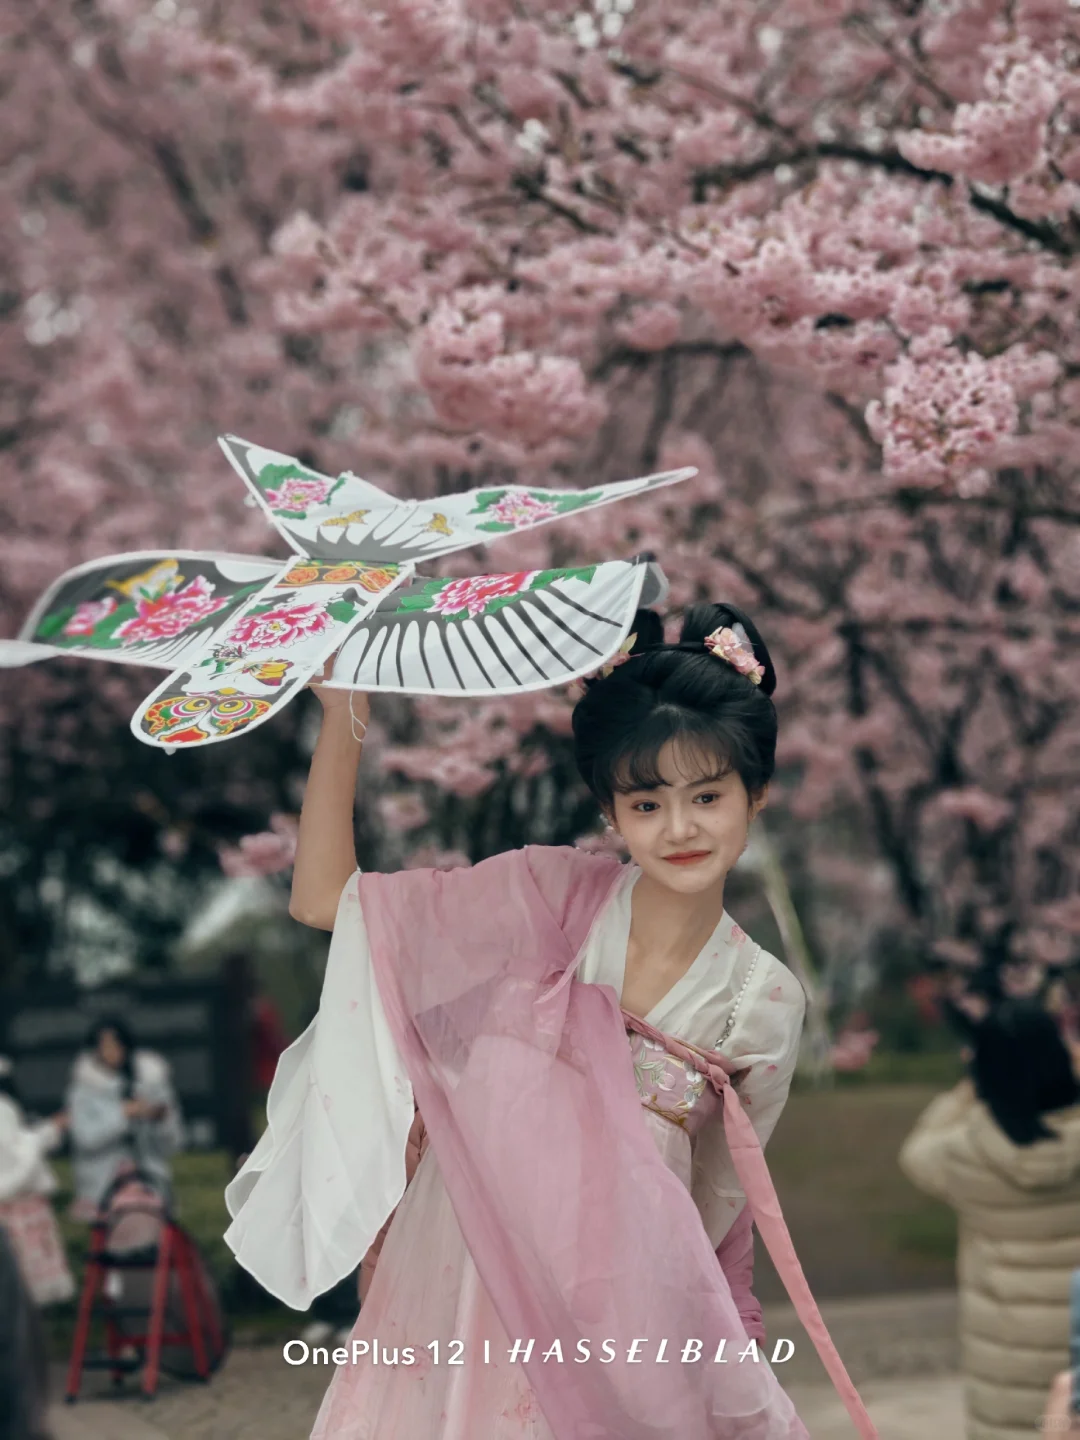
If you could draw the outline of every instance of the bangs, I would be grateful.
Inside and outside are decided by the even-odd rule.
[[[674,742],[672,758],[676,773],[687,784],[722,778],[736,768],[732,744],[722,725],[701,716],[692,717],[674,707],[658,707],[635,734],[632,743],[615,757],[607,774],[598,775],[597,779],[604,790],[612,795],[659,788],[667,784],[659,769],[659,754],[669,742]]]
[[[728,665],[718,664],[703,651],[698,655],[672,648],[656,647],[587,688],[572,713],[575,766],[586,788],[604,811],[611,811],[618,796],[638,791],[659,794],[669,783],[679,790],[737,774],[751,801],[762,795],[775,771],[777,716],[771,699]],[[663,753],[668,774],[661,774],[660,761]]]

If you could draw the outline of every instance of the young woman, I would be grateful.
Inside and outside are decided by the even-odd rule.
[[[931,1103],[900,1150],[900,1166],[916,1186],[950,1204],[959,1214],[960,1331],[970,1440],[1020,1440],[1038,1430],[1048,1387],[1069,1360],[1069,1297],[1072,1272],[1080,1267],[1080,1084],[1077,1079],[1078,1054],[1071,1054],[1053,1018],[1036,1001],[1011,1000],[995,1004],[981,1020],[967,1027],[970,1048],[969,1077]]]
[[[138,1166],[168,1194],[171,1174],[171,1157],[182,1145],[182,1120],[166,1060],[155,1052],[137,1047],[123,1020],[103,1017],[92,1026],[85,1049],[75,1060],[67,1098],[76,1197],[73,1212],[81,1218],[92,1219],[103,1196],[124,1167]]]
[[[573,715],[577,767],[608,821],[623,836],[632,864],[567,848],[530,846],[458,871],[357,876],[351,813],[368,700],[319,689],[324,714],[302,812],[291,911],[300,921],[334,932],[319,1017],[281,1061],[269,1102],[269,1129],[226,1195],[235,1222],[226,1237],[239,1258],[275,1293],[298,1305],[356,1264],[400,1198],[353,1336],[353,1352],[332,1381],[314,1429],[316,1440],[567,1440],[571,1439],[794,1440],[807,1434],[767,1363],[749,1358],[745,1270],[749,1241],[745,1178],[764,1200],[756,1216],[783,1270],[798,1270],[759,1155],[785,1103],[798,1049],[806,998],[792,974],[743,932],[724,907],[725,883],[767,798],[777,734],[772,661],[752,621],[731,606],[697,606],[686,613],[679,644],[665,644],[659,616],[639,610],[630,654],[590,682]],[[799,1274],[792,1290],[864,1437],[875,1434],[834,1353]],[[404,1152],[419,1104],[428,1142],[406,1191]],[[722,1268],[724,1246],[739,1225],[743,1304]]]

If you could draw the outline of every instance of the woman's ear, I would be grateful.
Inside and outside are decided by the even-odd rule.
[[[750,818],[753,819],[767,806],[768,800],[768,783],[766,783],[756,795],[751,803]]]

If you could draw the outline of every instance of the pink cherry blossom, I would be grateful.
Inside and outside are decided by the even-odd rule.
[[[403,792],[382,796],[377,803],[378,812],[389,830],[399,832],[418,828],[426,824],[430,818],[429,812],[419,795],[409,792]]]
[[[643,4],[578,14],[500,4],[262,7],[238,0],[227,11],[113,0],[92,12],[58,6],[0,53],[14,164],[1,175],[11,301],[0,366],[9,396],[0,549],[4,634],[14,635],[43,588],[64,568],[97,556],[164,547],[279,555],[278,540],[223,463],[212,437],[229,431],[286,451],[327,476],[351,470],[404,499],[518,486],[571,490],[690,462],[702,472],[693,483],[528,531],[516,525],[488,552],[465,551],[423,571],[459,585],[457,617],[479,615],[482,566],[519,573],[656,551],[672,586],[667,609],[709,598],[744,606],[766,637],[778,676],[779,762],[767,822],[803,868],[800,889],[832,971],[863,974],[893,941],[968,978],[994,956],[1020,966],[1073,954],[1079,929],[1074,735],[1080,680],[1074,637],[1080,542],[1075,485],[1078,154],[1074,11],[1042,0],[912,7],[792,0],[766,17],[753,5]],[[415,702],[392,715],[362,821],[378,849],[382,784],[414,781],[445,849],[463,851],[514,811],[514,834],[566,842],[584,827],[568,744],[572,710],[561,689],[489,700]],[[39,870],[20,879],[18,950],[37,954],[49,929],[40,887],[69,831],[50,824],[76,768],[93,774],[144,693],[140,671],[96,666],[92,682],[43,665],[0,679],[5,798],[40,840]],[[131,634],[175,636],[219,603],[195,587],[141,606]],[[298,726],[285,716],[260,733],[280,738],[280,784],[298,791],[307,761]],[[265,773],[237,740],[229,781],[267,806]],[[186,823],[184,785],[160,776],[162,831]],[[295,515],[323,483],[297,479],[273,493]],[[112,787],[139,814],[137,766]],[[311,633],[289,622],[269,640]]]
[[[974,787],[968,789],[943,792],[937,806],[943,815],[962,816],[971,819],[983,831],[994,831],[1012,814],[1012,807],[1008,802]]]
[[[841,1032],[837,1037],[829,1053],[829,1062],[835,1071],[850,1072],[865,1068],[880,1038],[879,1032],[872,1029],[849,1029]]]
[[[274,875],[290,868],[294,860],[299,823],[295,817],[275,813],[271,818],[269,831],[243,837],[237,847],[222,847],[219,851],[219,860],[223,871],[229,878],[245,878]]]

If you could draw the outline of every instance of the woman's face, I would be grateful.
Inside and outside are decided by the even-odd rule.
[[[642,872],[669,889],[692,896],[721,884],[745,848],[749,821],[767,802],[767,785],[752,805],[737,770],[716,778],[718,763],[689,750],[677,750],[675,742],[669,742],[658,754],[658,770],[665,783],[658,788],[614,795],[614,812],[609,816]],[[694,853],[698,858],[677,863],[672,857]]]
[[[110,1029],[103,1029],[100,1034],[97,1042],[96,1053],[100,1061],[109,1068],[119,1070],[123,1064],[125,1057],[125,1047],[115,1032]]]

